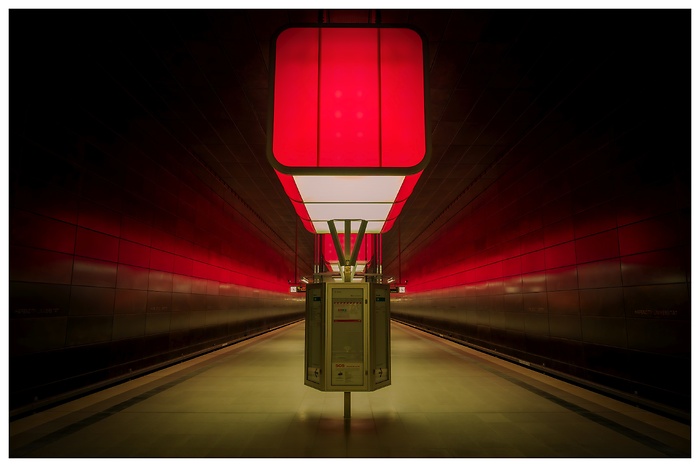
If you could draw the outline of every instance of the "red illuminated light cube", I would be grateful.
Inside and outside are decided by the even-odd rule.
[[[272,77],[271,110],[268,120],[268,137],[267,154],[298,214],[309,232],[329,233],[327,221],[334,219],[363,219],[368,221],[366,233],[382,233],[390,229],[429,160],[427,110],[426,41],[416,30],[404,27],[368,25],[316,25],[285,28],[275,36],[272,46]],[[360,222],[352,222],[352,231],[357,232]],[[338,232],[343,230],[342,223],[337,223]]]

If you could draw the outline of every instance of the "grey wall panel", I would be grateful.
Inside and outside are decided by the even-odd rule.
[[[189,311],[172,311],[171,316],[170,329],[171,333],[176,333],[180,331],[184,331],[188,330],[192,328],[192,318],[193,312]]]
[[[655,318],[649,319],[627,319],[627,342],[630,349],[653,353],[679,356],[683,356],[687,349],[691,344],[690,336],[687,331],[687,324],[680,320],[667,320]],[[658,333],[659,328],[665,329],[663,333]]]
[[[145,313],[148,305],[148,290],[143,290],[121,289],[117,288],[115,293],[114,312],[115,315],[122,314],[128,314]]]
[[[76,255],[97,259],[116,262],[119,256],[119,238],[111,235],[81,227],[77,228],[75,251]]]
[[[627,323],[625,319],[619,317],[597,316],[583,316],[581,320],[582,340],[596,344],[621,348],[626,348],[628,344],[628,340]]]
[[[519,293],[513,293],[504,295],[503,300],[503,309],[507,312],[515,315],[524,313],[524,303],[523,294]]]
[[[581,325],[581,317],[577,314],[564,315],[554,314],[549,314],[549,335],[552,337],[581,341],[582,336]]]
[[[509,312],[504,312],[505,325],[505,329],[507,330],[521,333],[524,332],[524,324],[525,316],[523,312]]]
[[[121,289],[137,289],[147,291],[148,289],[149,273],[149,269],[143,267],[131,266],[132,265],[119,264],[117,271],[117,287]]]
[[[583,289],[588,288],[613,287],[618,287],[622,285],[622,276],[620,264],[620,260],[616,258],[617,259],[592,262],[577,265],[579,286]]]
[[[162,313],[171,311],[172,297],[173,294],[169,292],[148,290],[147,303],[146,309],[147,313]]]
[[[528,294],[537,293],[541,293],[546,291],[546,276],[544,272],[532,272],[526,273],[522,274],[523,293]]]
[[[171,292],[173,291],[173,274],[159,270],[155,270],[151,269],[149,272],[148,281],[148,288],[150,291]]]
[[[89,315],[109,315],[113,314],[115,299],[115,288],[99,287],[71,286],[70,309],[70,315],[76,315],[80,316]]]
[[[546,277],[547,291],[570,290],[578,289],[578,269],[574,266],[567,266],[547,270],[545,275]]]
[[[20,282],[10,281],[9,286],[9,296],[10,318],[35,318],[59,316],[66,316],[69,314],[71,285]]]
[[[60,284],[70,284],[71,282],[73,263],[73,256],[64,253],[21,246],[14,246],[10,245],[9,252],[9,277],[10,281],[53,283]]]
[[[527,312],[525,315],[524,329],[526,334],[530,336],[550,336],[550,329],[549,316],[544,312]]]
[[[38,352],[44,352],[62,348],[65,344],[68,318],[64,316],[56,316],[52,317],[46,317],[22,319],[10,319],[8,333],[13,337],[10,341],[10,351],[13,355],[17,355]]]
[[[580,307],[579,294],[577,290],[567,290],[565,291],[552,291],[547,293],[547,307],[550,315],[580,315]]]
[[[502,330],[506,329],[506,319],[505,312],[501,311],[503,309],[495,308],[490,311],[489,317],[489,324],[492,329],[497,329]]]
[[[622,257],[621,262],[621,267],[623,282],[624,285],[660,284],[667,283],[672,284],[685,282],[687,276],[686,271],[686,263],[685,258],[689,257],[689,252],[683,249],[671,249],[638,254]]]
[[[113,315],[107,315],[83,316],[70,316],[68,319],[68,325],[66,335],[66,346],[72,347],[110,341],[112,337]]]
[[[146,335],[161,334],[168,334],[170,330],[171,312],[146,312],[145,333]]]
[[[173,286],[172,288],[173,292],[181,294],[192,294],[192,279],[182,273],[177,273],[173,275]],[[175,265],[175,269],[179,271],[183,271],[187,268],[179,268]],[[189,270],[191,271],[191,266]]]
[[[623,288],[625,307],[625,314],[630,318],[655,318],[678,319],[686,322],[690,322],[690,290],[688,284],[661,284],[655,285],[628,287]]]
[[[73,268],[72,285],[78,285],[104,287],[115,287],[117,276],[117,263],[76,257],[73,263]]]
[[[132,313],[130,314],[115,314],[113,324],[112,340],[116,341],[135,338],[144,336],[146,331],[146,313]]]
[[[588,289],[579,289],[579,301],[582,316],[600,316],[605,317],[620,316],[624,316],[624,293],[622,288],[618,287],[610,288]]]
[[[74,252],[75,245],[76,225],[67,222],[26,211],[13,211],[9,221],[9,232],[10,240],[12,244],[37,248],[71,254]],[[45,232],[51,232],[51,235],[46,235]]]

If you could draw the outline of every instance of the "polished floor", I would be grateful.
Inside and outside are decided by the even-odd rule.
[[[394,322],[392,326],[392,385],[371,393],[351,393],[351,419],[343,420],[343,393],[321,392],[303,385],[304,322],[301,322],[43,412],[9,423],[9,458],[149,458],[153,457],[210,458],[282,458],[399,457],[422,458],[636,458],[691,457],[690,427],[483,354]]]

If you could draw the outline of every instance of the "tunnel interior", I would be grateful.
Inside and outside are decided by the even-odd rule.
[[[314,269],[318,242],[302,225],[266,157],[270,40],[279,28],[295,23],[404,23],[423,32],[429,41],[429,117],[432,158],[393,228],[381,236],[383,275],[406,288],[406,294],[392,294],[391,317],[527,366],[647,405],[689,414],[691,399],[691,136],[690,10],[13,10],[9,11],[9,84],[8,267],[9,403],[11,414],[23,414],[304,318],[304,295],[289,290]]]

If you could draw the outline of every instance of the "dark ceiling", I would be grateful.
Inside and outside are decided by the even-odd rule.
[[[543,157],[562,151],[583,132],[595,127],[608,131],[640,124],[662,128],[654,122],[668,120],[667,106],[674,111],[681,109],[683,121],[690,122],[690,103],[670,104],[677,97],[690,95],[690,15],[688,11],[613,10],[203,10],[105,10],[13,11],[10,17],[10,100],[14,106],[10,125],[25,113],[43,111],[46,121],[60,125],[73,106],[87,109],[120,134],[138,133],[141,139],[158,141],[164,132],[226,183],[286,244],[294,246],[297,217],[266,157],[266,122],[268,109],[270,40],[275,30],[290,23],[355,22],[407,23],[423,31],[429,41],[430,119],[432,158],[394,229],[384,236],[384,262],[389,263],[397,256],[399,240],[403,249],[416,245],[475,198],[522,154],[542,153]],[[313,257],[313,237],[302,233],[298,252],[308,267]]]

